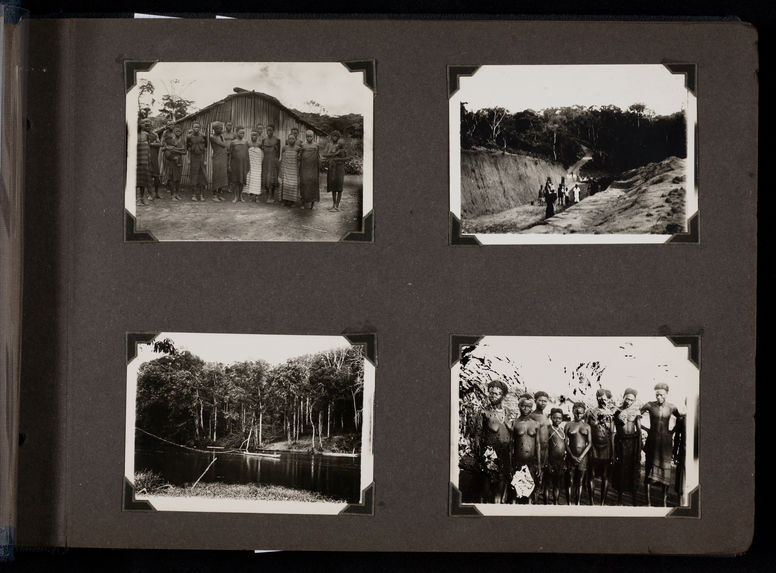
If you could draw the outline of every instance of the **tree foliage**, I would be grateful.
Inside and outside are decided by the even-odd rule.
[[[192,100],[188,100],[176,95],[169,94],[165,94],[161,96],[162,104],[161,113],[171,120],[177,120],[186,116],[191,113],[190,108],[194,102]]]
[[[215,444],[232,448],[255,449],[269,442],[285,439],[291,444],[307,433],[317,439],[320,446],[322,436],[329,437],[333,431],[342,433],[357,432],[361,426],[364,374],[361,347],[349,347],[292,358],[273,367],[263,360],[226,364],[205,362],[187,350],[176,350],[172,347],[173,352],[143,364],[138,372],[136,410],[136,425],[145,431],[179,444],[202,447]]]
[[[618,172],[662,160],[669,156],[686,157],[686,123],[683,111],[666,116],[657,116],[642,103],[634,103],[626,111],[612,105],[587,107],[577,106],[544,109],[540,112],[529,109],[510,114],[500,107],[470,111],[461,103],[461,147],[466,150],[475,147],[495,148],[523,153],[563,163],[567,167],[583,156],[585,146],[593,151],[593,160],[587,167]]]
[[[155,86],[149,80],[141,79],[138,85],[138,119],[143,119],[148,118],[155,102],[153,95],[155,91]]]

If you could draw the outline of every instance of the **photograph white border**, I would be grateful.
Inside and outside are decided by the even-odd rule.
[[[135,493],[135,499],[150,502],[157,511],[207,512],[214,513],[258,513],[324,515],[337,515],[351,503],[245,500],[196,497],[178,497],[143,495]],[[361,497],[360,503],[364,502],[364,490],[373,483],[374,475],[373,434],[374,412],[374,399],[376,368],[364,354],[364,379],[361,445],[360,486]],[[127,385],[124,466],[124,478],[134,485],[135,433],[137,378],[140,367],[145,361],[136,355],[127,365]],[[289,339],[302,338],[307,335],[242,334],[242,336],[271,337],[275,338],[280,337]],[[153,340],[176,337],[177,332],[163,332],[156,335]],[[331,335],[331,339],[341,339],[343,347],[354,345],[344,336]],[[218,336],[223,333],[196,333],[198,334]]]
[[[461,232],[463,236],[474,237],[483,245],[587,244],[665,244],[675,235],[669,234],[634,234],[618,233],[602,234],[580,233],[555,234],[531,233],[480,233],[470,234]],[[473,81],[479,71],[486,67],[534,67],[538,65],[482,65],[472,74],[458,76],[459,89],[449,98],[449,182],[450,212],[463,222],[461,214],[461,159],[460,136],[460,106],[465,86]],[[687,151],[685,166],[686,195],[685,196],[687,233],[690,219],[698,214],[698,190],[695,169],[696,153],[697,97],[687,89],[686,121]],[[595,66],[665,66],[662,64],[580,64]],[[577,67],[581,65],[563,64],[548,64],[541,67]]]
[[[550,347],[555,340],[582,339],[593,339],[621,343],[636,339],[661,339],[665,341],[667,352],[682,353],[694,368],[696,378],[687,382],[688,386],[694,386],[695,394],[688,392],[688,401],[685,425],[685,438],[687,446],[685,453],[685,485],[680,507],[688,507],[691,493],[699,484],[699,460],[693,458],[692,448],[688,446],[695,442],[698,413],[696,409],[700,395],[700,369],[690,362],[687,348],[674,345],[668,337],[658,336],[484,336],[476,345],[495,340],[503,341],[508,339],[518,345],[521,340],[544,341]],[[665,517],[677,507],[615,506],[585,505],[501,504],[471,503],[460,503],[464,507],[474,507],[484,516],[511,516],[590,517]],[[459,459],[458,446],[460,361],[458,359],[451,369],[450,415],[450,482],[459,489]]]
[[[126,178],[124,192],[124,208],[132,217],[137,218],[136,162],[137,150],[137,141],[138,85],[134,84],[126,93],[125,102],[125,118],[127,130],[127,139]],[[365,108],[363,119],[362,210],[361,215],[362,221],[373,209],[374,133],[374,90],[362,82],[360,87],[364,90],[363,97],[370,102]],[[230,61],[212,62],[172,62],[158,61],[153,66],[166,63],[175,64],[201,64],[205,65],[230,64],[305,64],[309,65],[322,64],[339,64],[345,73],[365,75],[365,70],[350,70],[341,62],[234,62]],[[255,240],[213,239],[201,240],[180,238],[182,239],[166,240],[160,242],[272,242]],[[312,242],[338,242],[341,238],[328,241],[309,241]],[[151,231],[146,229],[138,228],[136,232]],[[144,73],[138,70],[137,74]]]

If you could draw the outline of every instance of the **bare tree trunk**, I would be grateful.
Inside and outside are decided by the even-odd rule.
[[[263,415],[263,411],[260,411],[259,419],[258,434],[258,440],[259,446],[260,448],[263,443],[262,435]]]
[[[217,439],[217,418],[218,408],[216,403],[214,406],[214,414],[213,435],[213,439],[214,443]]]
[[[319,410],[318,415],[318,424],[319,432],[318,430],[319,440],[321,450],[323,450],[322,436],[323,432],[323,410]]]
[[[251,426],[247,440],[246,445],[246,452],[249,450],[250,442],[252,436],[253,430],[253,426]]]
[[[327,425],[326,438],[330,438],[331,407],[331,402],[328,402],[327,407]]]
[[[356,392],[351,392],[353,401],[354,411],[354,419],[355,429],[358,430],[359,426],[359,418],[357,406],[356,401]]]

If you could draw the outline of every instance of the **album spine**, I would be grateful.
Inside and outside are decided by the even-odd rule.
[[[11,4],[0,3],[0,562],[12,560],[17,512],[20,374],[21,368],[22,300],[23,220],[23,192],[24,170],[26,61],[28,11]]]

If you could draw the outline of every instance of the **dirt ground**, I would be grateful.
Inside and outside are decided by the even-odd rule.
[[[462,221],[462,229],[464,233],[513,233],[525,230],[541,224],[545,219],[545,206],[528,204],[515,207],[499,213],[486,215]],[[589,196],[589,185],[585,182],[579,182],[580,188],[580,205],[582,200]],[[562,210],[556,206],[555,212],[558,213]],[[573,206],[563,208],[570,210]]]
[[[190,188],[181,189],[181,201],[172,201],[166,188],[160,188],[161,199],[150,200],[147,206],[137,201],[137,231],[150,231],[159,241],[339,241],[347,232],[360,230],[361,219],[360,206],[360,196],[362,188],[362,175],[346,175],[339,212],[328,211],[332,204],[331,194],[326,192],[325,177],[321,175],[321,199],[312,210],[284,206],[280,203],[251,202],[248,194],[244,195],[246,202],[232,203],[233,193],[224,193],[224,202],[212,202],[210,192],[205,192],[205,202],[192,201]]]

